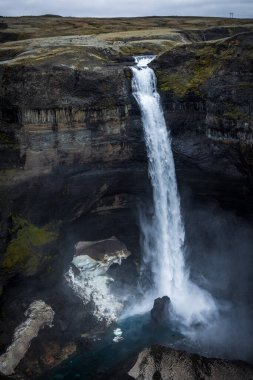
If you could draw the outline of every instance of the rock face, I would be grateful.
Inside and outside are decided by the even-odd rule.
[[[163,380],[195,380],[210,379],[217,380],[221,379],[240,380],[248,380],[252,379],[253,373],[253,368],[244,362],[236,362],[202,357],[197,355],[175,350],[167,347],[157,346],[152,346],[152,347],[141,352],[138,357],[137,361],[133,367],[128,373],[132,378],[139,380],[152,380],[156,379]]]
[[[63,347],[59,347],[57,344],[50,344],[48,345],[46,353],[43,355],[41,359],[46,367],[48,368],[52,368],[56,366],[68,358],[73,354],[76,352],[77,348],[76,344],[72,342],[70,342]]]
[[[188,183],[195,188],[195,192],[204,195],[206,184],[210,182],[209,192],[218,200],[218,193],[222,193],[223,203],[226,197],[231,204],[231,197],[235,206],[240,199],[245,199],[245,192],[250,193],[252,184],[252,106],[253,102],[252,93],[252,42],[253,38],[252,31],[214,42],[194,43],[175,48],[161,55],[153,64],[158,80],[158,86],[161,93],[164,111],[174,137],[173,142],[179,181]],[[252,208],[252,196],[249,196],[247,202]],[[200,173],[206,172],[204,176]],[[188,176],[191,171],[192,176]],[[199,181],[195,181],[198,176]]]
[[[164,297],[155,299],[153,307],[151,311],[151,317],[153,321],[160,324],[160,323],[164,324],[169,322],[170,314],[169,308],[170,306],[170,298],[167,296],[162,296]]]
[[[23,49],[34,52],[19,58],[6,61],[0,65],[1,89],[1,180],[1,192],[0,201],[5,211],[2,215],[1,248],[5,250],[7,243],[7,231],[9,227],[7,217],[10,213],[21,215],[36,224],[49,223],[54,220],[75,221],[91,212],[107,213],[111,210],[126,210],[144,190],[146,173],[145,164],[145,150],[141,136],[142,132],[138,112],[131,96],[131,84],[126,64],[115,61],[115,51],[103,43],[78,36],[74,38],[51,38],[40,41],[30,40],[21,44]]]
[[[121,265],[122,260],[127,258],[130,254],[125,245],[113,236],[112,238],[96,242],[80,242],[76,244],[76,253],[72,261],[72,264],[65,276],[66,280],[77,296],[81,298],[84,304],[92,303],[93,307],[93,315],[99,322],[104,322],[107,326],[116,321],[119,314],[123,307],[123,302],[112,294],[108,285],[113,279],[106,274],[111,265],[116,264]]]
[[[64,277],[73,257],[73,246],[76,241],[105,239],[115,234],[136,252],[138,243],[138,229],[135,216],[136,204],[141,194],[145,193],[148,186],[145,151],[139,114],[131,95],[131,79],[127,61],[119,58],[119,52],[103,41],[83,35],[63,38],[58,36],[54,38],[35,39],[12,42],[1,50],[0,79],[1,84],[0,97],[0,149],[1,153],[0,172],[0,223],[1,227],[0,242],[0,277],[1,309],[6,311],[0,321],[1,338],[0,345],[1,354],[10,345],[14,329],[20,322],[19,317],[23,312],[24,307],[34,299],[45,299],[55,312],[55,323],[49,334],[46,330],[40,335],[36,345],[32,342],[31,347],[17,369],[33,379],[42,371],[59,362],[54,357],[64,357],[65,348],[74,345],[83,347],[88,340],[87,335],[102,331],[105,324],[92,315],[92,310],[98,310],[97,305],[91,302],[84,304],[68,285]],[[100,277],[106,290],[109,275]],[[97,270],[100,262],[90,258],[91,262]],[[132,229],[125,228],[126,220],[132,225]],[[73,309],[76,313],[68,313]],[[98,300],[101,295],[96,293]]]
[[[68,20],[52,17],[27,20],[33,24],[37,22],[39,38],[24,39],[31,35],[15,37],[1,48],[0,78],[1,82],[0,99],[0,147],[1,153],[0,172],[0,191],[1,221],[0,248],[5,254],[15,235],[12,231],[13,216],[18,215],[37,227],[60,222],[68,231],[73,223],[86,224],[87,238],[96,240],[116,234],[134,246],[138,240],[138,227],[136,223],[136,204],[150,191],[146,167],[146,156],[139,111],[131,92],[131,73],[129,69],[133,44],[139,53],[143,52],[143,46],[151,43],[166,53],[158,56],[154,64],[166,116],[172,131],[177,173],[180,185],[190,187],[198,197],[211,197],[228,204],[241,207],[246,196],[248,210],[253,204],[251,193],[252,167],[251,163],[252,93],[251,89],[252,75],[251,40],[250,23],[236,21],[232,29],[227,27],[230,22],[224,20],[224,26],[214,20],[203,20],[201,24],[185,19],[181,31],[177,31],[176,35],[163,28],[154,32],[153,28],[164,22],[171,27],[177,25],[177,19],[148,19],[142,31],[116,35],[109,33],[96,36],[85,33],[83,29],[94,29],[89,20]],[[4,270],[1,281],[3,287],[15,274],[27,276],[27,272],[14,265],[8,272]],[[18,31],[15,19],[11,19],[1,24],[3,38]],[[66,22],[74,30],[82,29],[79,35],[67,35],[62,25]],[[57,261],[58,254],[55,250],[48,255],[56,260],[46,267],[62,267]],[[122,231],[125,220],[129,220],[134,227],[126,233]],[[50,27],[46,34],[42,26],[46,22]],[[217,42],[207,42],[214,38],[223,38]],[[102,225],[96,222],[97,217],[103,219]],[[167,34],[167,44],[161,47]]]
[[[221,205],[250,213],[253,208],[252,191],[252,70],[252,20],[157,18],[123,20],[77,19],[53,17],[24,18],[0,20],[0,104],[0,281],[1,307],[4,311],[0,318],[0,349],[3,353],[11,343],[12,335],[25,308],[35,299],[45,299],[55,312],[54,325],[49,334],[44,330],[18,366],[23,375],[29,366],[31,379],[43,370],[59,362],[57,358],[74,351],[82,335],[99,330],[97,318],[91,318],[92,302],[84,304],[66,283],[64,276],[73,258],[75,242],[84,240],[86,244],[79,244],[72,268],[74,278],[80,276],[78,257],[86,257],[85,263],[96,272],[106,269],[115,258],[102,256],[112,249],[111,242],[103,251],[100,244],[87,247],[87,241],[103,241],[114,235],[124,242],[133,255],[124,261],[115,278],[122,280],[125,271],[133,283],[140,259],[137,205],[150,194],[146,155],[139,110],[132,95],[129,65],[133,64],[132,54],[159,53],[154,65],[165,113],[172,133],[177,175],[180,191],[185,185],[197,198],[218,200]],[[113,264],[107,273],[97,277],[104,280],[115,272]],[[83,297],[91,297],[84,292]]]
[[[38,300],[40,301],[34,301],[29,307],[25,313],[25,315],[27,318],[21,325],[16,328],[14,335],[12,344],[8,347],[6,352],[0,356],[0,372],[6,375],[11,375],[14,373],[15,369],[21,360],[25,355],[30,345],[31,340],[37,337],[41,328],[47,326],[51,327],[54,317],[54,312],[51,307],[47,305],[44,301]]]

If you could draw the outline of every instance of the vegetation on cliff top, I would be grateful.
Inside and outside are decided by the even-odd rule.
[[[201,85],[208,80],[208,79],[215,71],[219,67],[220,63],[219,61],[215,60],[215,45],[211,43],[206,46],[197,47],[195,52],[192,48],[184,47],[184,50],[189,52],[190,58],[187,60],[183,60],[176,68],[168,68],[168,70],[158,70],[157,73],[158,86],[161,91],[172,91],[178,96],[182,97],[191,91],[198,93]],[[193,52],[194,56],[191,56]]]
[[[238,19],[198,17],[154,17],[120,18],[92,18],[62,17],[47,15],[39,17],[26,16],[24,17],[10,17],[0,18],[0,23],[1,31],[0,36],[2,42],[13,41],[18,41],[33,38],[40,38],[56,36],[87,35],[97,35],[103,33],[113,33],[145,30],[145,31],[159,28],[163,29],[168,28],[176,30],[199,30],[207,28],[224,26],[230,28],[237,26],[252,24],[252,19]]]
[[[197,42],[207,38],[213,39],[234,35],[242,31],[253,30],[252,20],[240,19],[193,17],[157,17],[123,18],[106,19],[61,17],[46,15],[39,17],[17,17],[0,19],[0,41],[4,42],[0,49],[0,60],[6,64],[38,65],[46,63],[59,63],[68,64],[74,67],[78,66],[78,61],[81,61],[81,67],[85,66],[84,62],[92,63],[92,59],[86,59],[86,54],[79,48],[84,46],[96,48],[100,47],[105,53],[110,51],[109,55],[97,54],[97,59],[106,62],[111,60],[111,55],[131,55],[151,53],[158,54],[168,50],[177,45],[192,42]]]
[[[173,91],[177,96],[182,97],[186,95],[190,92],[194,92],[195,94],[199,95],[201,91],[201,86],[208,81],[208,79],[225,66],[225,64],[235,58],[240,60],[240,55],[238,52],[240,42],[239,38],[235,37],[217,41],[207,42],[189,45],[186,45],[179,47],[170,53],[165,53],[165,59],[161,56],[161,62],[166,61],[167,54],[177,55],[181,58],[179,64],[175,67],[164,67],[156,69],[159,90],[163,91]],[[244,59],[248,57],[250,60],[253,52],[253,47],[248,47],[244,49]]]

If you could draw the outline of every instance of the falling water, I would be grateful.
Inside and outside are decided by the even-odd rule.
[[[153,191],[153,205],[154,209],[152,217],[142,223],[142,230],[144,237],[144,250],[145,260],[150,263],[154,279],[154,288],[152,292],[152,298],[168,295],[171,300],[175,314],[182,319],[184,324],[189,325],[194,322],[206,322],[215,311],[215,304],[210,294],[193,283],[190,279],[184,256],[184,248],[185,232],[180,210],[180,199],[178,194],[174,161],[171,146],[171,138],[167,128],[160,102],[160,98],[156,88],[156,78],[153,70],[148,65],[154,57],[135,57],[136,66],[132,67],[133,77],[132,82],[133,94],[138,103],[141,111],[145,140],[149,162],[149,170]]]

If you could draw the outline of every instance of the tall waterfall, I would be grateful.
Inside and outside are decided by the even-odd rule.
[[[153,190],[153,205],[154,209],[152,217],[148,220],[142,221],[142,230],[144,237],[144,254],[146,262],[150,263],[154,279],[154,288],[152,292],[152,298],[166,295],[170,297],[176,316],[180,318],[184,324],[189,325],[194,322],[206,322],[216,309],[215,304],[210,294],[193,283],[190,279],[184,256],[184,247],[185,233],[180,208],[180,200],[177,188],[173,155],[171,147],[171,139],[168,131],[160,102],[160,98],[156,88],[156,79],[154,71],[148,65],[154,57],[135,57],[136,66],[132,67],[133,77],[132,82],[133,94],[138,103],[141,111],[145,140],[149,163],[149,173]]]

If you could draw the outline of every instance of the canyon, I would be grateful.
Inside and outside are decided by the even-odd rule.
[[[0,318],[1,354],[10,346],[15,330],[25,319],[24,313],[35,300],[43,300],[54,312],[53,327],[45,327],[33,341],[25,356],[16,368],[14,373],[27,379],[33,379],[80,350],[85,350],[106,330],[106,322],[95,319],[93,302],[84,304],[68,285],[64,277],[75,255],[75,246],[78,242],[103,241],[114,236],[132,253],[119,265],[113,265],[107,270],[113,280],[111,287],[116,292],[118,288],[135,290],[141,264],[141,250],[138,214],[139,205],[149,201],[152,193],[140,111],[131,91],[133,55],[153,54],[157,56],[150,64],[156,74],[158,87],[166,121],[171,133],[175,167],[186,231],[186,238],[190,245],[196,237],[198,227],[207,233],[206,240],[211,247],[210,237],[202,225],[202,216],[208,211],[223,218],[223,211],[232,215],[227,224],[252,226],[253,195],[252,191],[253,169],[252,143],[253,139],[252,109],[253,105],[253,20],[202,18],[157,17],[129,19],[93,19],[65,18],[47,15],[39,17],[0,18],[0,121],[0,203],[1,207],[0,266],[1,314]],[[215,234],[220,226],[212,227],[210,222],[209,232]],[[241,271],[240,275],[245,278],[250,274]],[[197,225],[195,230],[190,228],[193,223]],[[203,241],[197,241],[202,249]]]

